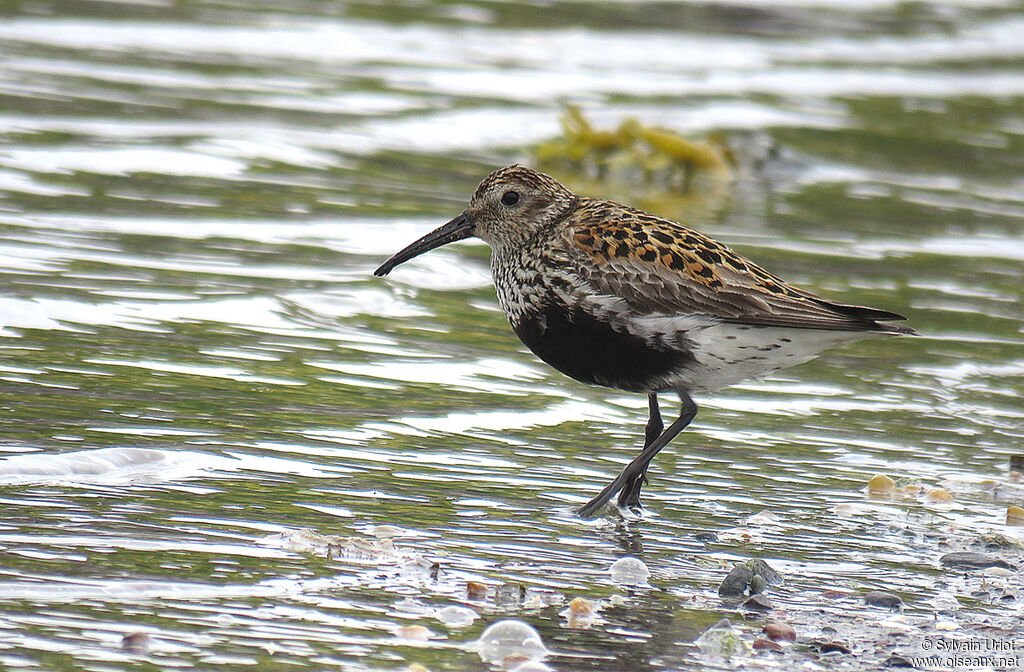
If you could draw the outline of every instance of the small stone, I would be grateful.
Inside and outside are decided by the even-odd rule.
[[[419,600],[410,597],[406,597],[394,603],[394,608],[399,611],[418,616],[425,616],[433,613],[432,609]]]
[[[849,593],[844,591],[829,589],[831,590],[823,590],[821,594],[824,597],[830,599],[840,599],[844,598],[849,597]]]
[[[429,640],[433,633],[427,628],[421,625],[411,625],[397,628],[394,632],[395,636],[400,639],[412,641],[425,641]]]
[[[823,641],[819,642],[816,642],[816,647],[820,653],[825,654],[835,652],[846,654],[851,653],[851,649],[846,645],[844,643],[832,641]]]
[[[953,496],[947,491],[941,488],[934,488],[926,491],[924,497],[925,500],[932,503],[952,503],[954,500]]]
[[[549,605],[538,595],[533,595],[521,603],[524,610],[534,610],[546,608]]]
[[[589,616],[593,614],[595,610],[594,605],[583,597],[578,597],[569,602],[568,608],[569,612],[572,616],[579,617]]]
[[[1015,538],[993,531],[989,531],[978,536],[974,544],[979,544],[988,550],[1013,549],[1020,549],[1024,544]]]
[[[902,656],[896,654],[892,654],[884,661],[884,665],[887,667],[913,668],[914,666],[910,660]]]
[[[472,623],[478,616],[475,611],[466,607],[455,605],[450,605],[437,611],[436,618],[449,627],[457,628],[466,626]]]
[[[1018,472],[1024,472],[1024,454],[1016,454],[1010,456],[1009,461],[1009,466],[1011,470]]]
[[[763,579],[766,584],[775,585],[783,583],[783,578],[781,574],[774,569],[766,561],[756,558],[745,561],[745,563],[753,572],[755,576]]]
[[[723,619],[709,628],[694,641],[702,654],[711,658],[728,658],[745,655],[748,651],[748,646],[737,630],[732,627],[728,619]]]
[[[792,642],[796,640],[796,633],[795,629],[785,623],[777,622],[773,622],[765,625],[762,631],[769,639],[776,641],[788,641]]]
[[[878,622],[878,625],[890,633],[894,633],[907,634],[918,631],[918,628],[910,624],[902,614],[897,614]]]
[[[606,602],[608,606],[613,607],[621,607],[627,604],[628,600],[622,595],[617,594],[613,594],[608,598]]]
[[[1010,505],[1006,511],[1006,525],[1011,526],[1024,526],[1024,508],[1014,505]]]
[[[737,597],[745,595],[747,590],[754,576],[753,572],[743,564],[737,564],[732,569],[719,586],[718,592],[721,597]]]
[[[486,599],[488,590],[487,585],[480,582],[472,581],[467,581],[466,585],[467,599],[471,601],[481,601]]]
[[[406,668],[405,668],[404,672],[429,672],[428,668],[418,663],[413,663]]]
[[[407,530],[403,528],[391,525],[378,525],[372,528],[372,535],[378,539],[390,539],[407,534]]]
[[[982,570],[982,574],[987,576],[998,577],[1006,577],[1012,574],[1011,570],[1004,567],[992,566],[994,567],[988,567]]]
[[[710,531],[703,531],[692,534],[696,540],[706,543],[710,543],[718,541],[718,537],[717,533]],[[1024,515],[1024,510],[1022,510],[1022,515]]]
[[[770,600],[765,596],[761,594],[755,594],[743,602],[742,606],[745,610],[766,613],[774,608],[774,607]]]
[[[779,522],[779,516],[768,510],[764,510],[747,517],[745,521],[745,525],[775,524]]]
[[[763,591],[767,586],[782,583],[782,576],[764,561],[756,558],[736,564],[719,586],[719,596],[724,597],[738,597],[748,594],[756,594]]]
[[[991,555],[972,552],[954,552],[943,555],[940,559],[940,564],[950,567],[960,569],[983,569],[989,567],[1000,567],[1008,569],[1011,567],[1006,561]]]
[[[869,494],[891,494],[895,492],[896,488],[896,483],[891,477],[881,474],[877,474],[870,479],[868,483],[868,490]]]
[[[865,603],[871,606],[894,609],[899,609],[903,606],[903,602],[901,598],[894,594],[882,591],[871,591],[864,595],[864,599]]]
[[[122,638],[121,645],[122,650],[130,653],[139,654],[144,654],[148,653],[150,645],[150,636],[144,632],[133,632],[127,634]]]
[[[858,509],[849,503],[842,503],[835,505],[832,509],[833,513],[842,517],[851,517],[857,513]]]
[[[783,651],[783,646],[769,639],[758,638],[753,641],[752,648],[756,650]]]

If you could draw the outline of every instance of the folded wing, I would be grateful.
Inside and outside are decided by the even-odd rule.
[[[609,202],[586,198],[579,207],[591,211],[573,219],[590,223],[577,225],[564,233],[569,259],[576,262],[580,273],[598,292],[623,299],[637,314],[692,314],[707,315],[726,322],[764,326],[851,331],[870,331],[913,334],[912,328],[885,322],[906,319],[897,313],[865,307],[832,302],[790,285],[704,235],[677,223]]]

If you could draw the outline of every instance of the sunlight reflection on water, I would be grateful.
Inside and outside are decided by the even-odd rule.
[[[865,609],[860,594],[874,588],[900,593],[914,637],[931,631],[937,604],[948,608],[964,633],[982,621],[1020,633],[1017,575],[949,573],[937,558],[974,540],[1024,539],[1004,515],[1024,494],[1006,467],[1022,441],[1022,247],[1019,137],[1024,126],[1024,21],[1011,3],[968,0],[930,5],[809,1],[710,5],[604,3],[443,7],[424,2],[398,9],[362,3],[328,17],[283,3],[251,9],[200,2],[121,6],[115,19],[70,4],[55,16],[12,16],[0,25],[0,193],[0,279],[1,462],[0,667],[111,670],[148,662],[161,668],[238,669],[281,663],[296,669],[480,669],[473,643],[497,620],[527,620],[550,651],[543,664],[558,670],[603,670],[625,650],[637,655],[620,670],[714,669],[689,643],[723,616],[752,639],[761,625],[715,593],[731,562],[762,556],[787,578],[769,597],[805,642],[826,636],[860,643],[850,669],[878,669],[887,657],[885,615]],[[497,164],[525,161],[518,148],[559,133],[557,99],[581,101],[597,126],[614,127],[625,115],[690,133],[763,134],[778,153],[698,224],[793,281],[837,299],[907,312],[924,337],[863,342],[787,372],[707,397],[695,424],[653,463],[643,518],[581,520],[572,513],[636,454],[646,416],[644,398],[580,386],[551,371],[519,346],[495,304],[483,245],[469,242],[419,258],[383,282],[369,275],[382,258],[458,213],[480,177]],[[913,495],[868,496],[864,486],[875,471],[952,494],[951,503]],[[612,563],[629,555],[651,570],[647,586],[622,586],[611,578]],[[744,670],[816,664],[814,655],[788,650],[780,660],[753,655]],[[575,596],[599,605],[597,619],[578,629],[561,614]],[[120,638],[137,630],[149,636],[148,654],[133,654]]]

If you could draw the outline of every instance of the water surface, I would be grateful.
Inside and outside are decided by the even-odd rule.
[[[1006,471],[1024,436],[1024,170],[1024,14],[1019,3],[979,0],[925,4],[798,1],[765,3],[555,2],[544,3],[174,3],[0,2],[0,448],[10,457],[0,465],[0,665],[8,669],[291,669],[402,670],[415,661],[431,670],[487,668],[470,645],[487,625],[503,618],[524,618],[539,630],[554,670],[713,670],[691,643],[709,624],[728,616],[752,639],[759,620],[720,602],[716,590],[732,560],[763,556],[789,579],[771,593],[778,618],[793,622],[805,640],[821,635],[854,642],[848,669],[875,669],[893,649],[913,649],[940,609],[965,633],[980,623],[1019,629],[1022,604],[939,567],[938,558],[991,530],[1020,539],[1003,521],[1006,507],[1023,499]],[[692,223],[792,281],[837,300],[907,313],[922,338],[864,341],[766,379],[701,398],[698,420],[654,462],[643,519],[581,521],[571,514],[635,455],[646,417],[644,398],[582,386],[548,369],[518,344],[496,306],[482,243],[466,243],[414,260],[383,281],[370,273],[387,255],[457,213],[481,176],[558,132],[559,102],[577,101],[598,124],[615,125],[625,114],[692,134],[721,132],[774,145],[780,156]],[[870,500],[863,489],[875,472],[952,492],[952,504]],[[878,587],[903,596],[910,635],[890,638],[881,611],[865,614],[858,595]],[[617,585],[608,568],[626,554],[642,558],[652,572],[648,587]],[[605,605],[598,622],[575,628],[560,612],[577,595]],[[303,528],[370,544],[327,552]],[[450,606],[470,606],[478,616],[466,625],[440,614]],[[147,632],[147,653],[124,649],[122,636]],[[778,666],[769,653],[742,661],[744,670]],[[490,586],[484,597],[467,596],[467,581]],[[836,587],[851,597],[821,598]]]

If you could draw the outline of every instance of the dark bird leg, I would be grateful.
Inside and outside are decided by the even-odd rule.
[[[626,466],[618,476],[595,497],[576,511],[582,517],[590,517],[625,488],[625,492],[619,499],[620,505],[631,506],[639,506],[639,494],[645,475],[650,463],[658,452],[673,439],[691,422],[696,415],[698,408],[686,391],[678,390],[681,402],[680,416],[653,441],[646,444],[640,454]],[[656,398],[652,394],[650,398],[651,416],[648,425],[648,432],[653,433],[653,428],[661,424]],[[659,416],[655,423],[655,412]]]
[[[657,394],[654,393],[649,395],[649,420],[645,429],[645,441],[644,448],[647,448],[662,432],[664,428],[664,424],[661,417]]]
[[[625,508],[640,508],[639,498],[641,487],[647,482],[646,468],[631,480],[626,482],[619,494],[618,505]],[[656,393],[651,393],[649,397],[649,419],[645,429],[645,436],[644,451],[661,435],[664,428]]]

